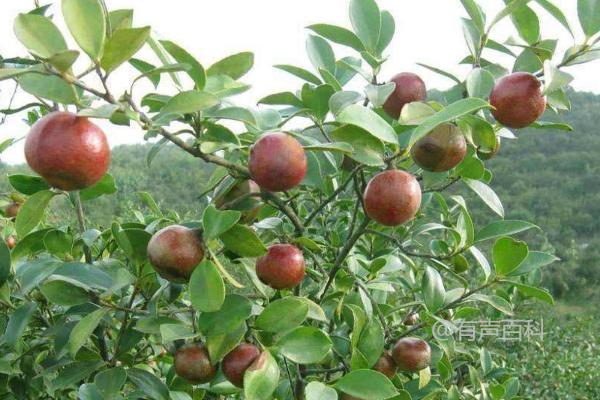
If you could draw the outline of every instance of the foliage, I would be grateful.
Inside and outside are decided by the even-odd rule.
[[[408,104],[397,122],[380,110],[391,93],[389,84],[378,84],[378,75],[395,28],[393,16],[371,0],[350,0],[351,30],[326,24],[312,25],[306,52],[315,72],[294,66],[277,66],[307,82],[296,92],[277,93],[264,98],[260,109],[233,106],[232,97],[249,89],[242,79],[255,62],[252,53],[237,53],[207,68],[174,42],[156,40],[149,27],[135,27],[132,10],[107,10],[103,0],[62,1],[62,13],[69,31],[92,65],[77,74],[73,69],[80,50],[71,50],[45,6],[16,17],[15,34],[31,56],[3,59],[0,80],[14,80],[37,101],[16,110],[27,110],[29,123],[53,110],[62,109],[123,125],[138,124],[154,142],[146,158],[149,165],[168,141],[197,163],[197,169],[165,166],[156,172],[180,185],[202,181],[202,192],[190,200],[190,192],[169,188],[171,196],[189,204],[189,213],[168,212],[168,199],[159,206],[147,190],[138,194],[145,207],[126,201],[133,185],[107,175],[95,186],[71,194],[51,188],[39,177],[11,176],[10,185],[26,199],[15,221],[5,219],[4,234],[17,236],[18,244],[11,252],[2,241],[0,252],[2,350],[0,388],[5,398],[103,398],[200,399],[204,398],[287,399],[325,396],[335,399],[339,392],[366,399],[517,398],[518,362],[478,347],[457,343],[450,337],[432,335],[436,322],[455,330],[453,318],[496,318],[510,314],[526,298],[554,302],[541,286],[541,269],[557,259],[545,248],[538,250],[515,237],[536,227],[528,222],[509,219],[482,155],[491,153],[497,137],[512,138],[514,133],[490,121],[487,98],[493,82],[510,70],[483,57],[495,49],[515,57],[513,70],[531,72],[543,79],[550,114],[569,108],[567,86],[572,78],[560,69],[595,59],[600,21],[592,17],[598,4],[593,0],[579,0],[580,20],[586,37],[584,43],[568,49],[560,61],[554,61],[556,42],[540,38],[539,19],[525,1],[514,0],[489,21],[475,1],[462,1],[469,18],[462,19],[469,54],[462,63],[473,65],[473,72],[455,80],[458,84],[435,101]],[[250,178],[247,163],[251,147],[264,132],[282,130],[293,119],[309,120],[307,128],[287,131],[301,142],[308,157],[308,174],[300,186],[286,193],[252,192],[264,204],[255,219],[206,205],[227,181]],[[388,167],[409,171],[420,179],[424,197],[417,217],[401,227],[383,227],[366,217],[361,200],[368,178]],[[146,248],[152,234],[173,223],[202,231],[206,256],[187,286],[161,279],[150,265]],[[175,374],[173,353],[183,342],[202,340],[214,365],[244,339],[259,345],[263,352],[246,372],[242,391],[219,374],[209,383],[194,386]],[[419,171],[408,155],[412,145],[444,122],[457,124],[470,146],[464,162],[445,174]],[[307,259],[307,275],[294,290],[273,290],[257,279],[253,264],[274,242],[296,244]],[[394,340],[413,334],[427,340],[432,350],[432,364],[417,374],[399,373],[390,378],[371,369]],[[130,89],[113,94],[108,76],[128,64],[136,70]],[[137,93],[135,83],[143,78],[154,84],[169,78],[177,94]],[[520,38],[502,44],[492,39],[495,25],[509,16]],[[45,210],[59,201],[72,206],[77,227]],[[108,222],[102,202],[114,195],[122,217]],[[491,211],[483,224],[474,225],[470,204],[485,204]],[[560,9],[545,0],[541,6],[571,30]],[[356,55],[337,60],[331,43],[352,48]],[[364,80],[365,95],[343,90],[350,80]],[[156,61],[134,58],[145,44],[155,52]],[[83,210],[96,207],[101,215],[87,228]],[[403,323],[410,312],[418,312],[422,321],[410,328]],[[123,180],[145,170],[132,168],[127,157]],[[454,271],[455,262],[470,264],[466,275]],[[564,127],[543,120],[533,124],[535,128]],[[341,168],[344,158],[355,162],[350,171]],[[469,379],[461,378],[467,366]]]

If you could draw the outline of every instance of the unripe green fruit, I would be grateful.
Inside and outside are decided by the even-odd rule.
[[[462,255],[461,254],[454,256],[452,259],[452,263],[454,267],[454,271],[457,273],[462,273],[468,270],[469,265],[468,260]]]
[[[496,144],[494,148],[491,152],[486,152],[480,151],[478,148],[477,153],[477,155],[480,160],[486,161],[496,156],[500,150],[501,146],[501,138],[498,136],[496,136]]]

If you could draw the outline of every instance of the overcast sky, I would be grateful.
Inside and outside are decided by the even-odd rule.
[[[305,52],[306,26],[315,23],[330,23],[349,27],[347,0],[153,0],[106,0],[110,9],[135,8],[134,26],[150,25],[162,38],[175,41],[193,54],[206,67],[223,57],[242,51],[255,52],[255,67],[243,80],[253,86],[253,90],[234,99],[239,105],[250,106],[265,95],[284,90],[294,91],[302,85],[299,80],[271,67],[275,64],[291,64],[311,68]],[[423,69],[414,63],[420,62],[441,67],[463,76],[469,71],[459,68],[456,63],[467,54],[462,34],[460,16],[466,16],[459,0],[378,0],[380,7],[391,11],[397,23],[396,36],[387,51],[389,58],[380,76],[383,80],[397,72],[412,71],[421,75],[430,88],[446,88],[451,84],[447,79]],[[32,9],[33,1],[23,0],[0,1],[0,54],[5,57],[27,54],[12,32],[13,21],[17,13]],[[600,84],[598,62],[572,68],[569,72],[575,76],[574,89],[600,93]],[[568,33],[548,15],[534,4],[542,21],[543,38],[559,38],[562,42],[561,50],[575,43]],[[100,122],[113,145],[142,142],[142,134],[138,128],[122,128]],[[27,127],[18,116],[11,116],[0,128],[0,141],[10,137],[23,137],[27,132]],[[555,0],[566,12],[577,34],[576,40],[582,41],[577,21],[575,0]],[[492,38],[501,42],[517,34],[507,18],[495,28]],[[116,93],[126,86],[133,73],[126,66],[110,77]],[[3,162],[16,163],[24,161],[22,142],[0,155]],[[3,81],[0,85],[0,108],[6,108],[14,83]],[[490,18],[504,5],[502,0],[479,0]],[[57,0],[53,9],[58,26],[64,27]],[[18,106],[30,100],[25,95],[19,94],[13,106]],[[145,48],[138,56],[154,62],[149,51]],[[350,54],[346,49],[336,46],[336,55],[341,56]],[[81,55],[77,65],[84,69],[88,63]],[[497,52],[489,52],[488,57],[502,61]],[[159,90],[169,93],[168,85],[163,85]],[[140,84],[138,90],[151,89]]]

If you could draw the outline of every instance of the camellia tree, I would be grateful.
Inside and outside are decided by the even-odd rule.
[[[541,268],[556,259],[511,236],[536,227],[530,222],[504,219],[503,205],[492,189],[494,177],[484,162],[499,154],[501,140],[514,140],[520,127],[571,129],[550,116],[570,107],[565,89],[572,79],[563,69],[600,58],[600,2],[593,0],[577,1],[584,41],[557,55],[557,40],[541,38],[539,18],[532,7],[553,17],[575,38],[576,34],[560,9],[549,0],[508,0],[501,12],[489,18],[474,0],[461,0],[468,17],[462,19],[468,54],[460,63],[473,67],[463,78],[433,66],[421,65],[456,82],[450,90],[428,94],[425,81],[410,71],[386,78],[378,75],[395,30],[394,17],[371,0],[350,0],[350,29],[327,24],[311,25],[306,50],[314,71],[291,65],[275,66],[303,81],[299,90],[272,94],[260,100],[258,109],[235,106],[231,98],[250,87],[240,80],[254,64],[251,52],[232,55],[205,69],[194,56],[172,41],[155,39],[149,27],[136,27],[132,10],[108,10],[103,0],[63,0],[59,7],[45,6],[17,15],[13,31],[30,55],[1,59],[0,79],[13,81],[36,101],[3,112],[25,112],[32,126],[25,143],[26,162],[40,176],[14,175],[7,177],[15,191],[5,209],[0,257],[0,350],[0,390],[2,399],[291,399],[322,400],[349,399],[518,399],[522,384],[505,354],[453,338],[460,320],[510,318],[516,304],[532,299],[552,303],[552,296],[540,286]],[[202,195],[203,205],[189,221],[159,207],[148,192],[139,194],[144,207],[133,211],[134,220],[119,220],[106,228],[86,219],[84,210],[117,190],[109,171],[110,151],[103,131],[91,120],[106,119],[117,125],[139,125],[154,144],[148,155],[149,164],[162,146],[173,145],[215,167]],[[78,226],[47,224],[44,214],[58,196],[70,200]],[[473,203],[481,201],[500,218],[478,229],[474,226],[463,191]],[[174,95],[135,92],[137,81],[170,81]],[[132,72],[128,91],[113,92],[110,78],[115,70],[127,67]],[[494,26],[510,18],[519,36],[502,42],[494,40]],[[61,15],[79,49],[70,49],[53,20]],[[355,55],[337,59],[332,45],[349,47]],[[143,61],[135,56],[146,45],[157,57]],[[87,58],[90,67],[75,71],[76,59]],[[14,142],[9,138],[1,144],[4,150]],[[350,83],[361,92],[344,89]]]

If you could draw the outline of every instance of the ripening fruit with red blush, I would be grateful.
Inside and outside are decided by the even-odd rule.
[[[224,374],[231,383],[238,387],[243,387],[244,379],[244,375],[246,371],[255,360],[260,356],[261,352],[256,346],[246,343],[242,343],[224,357],[222,364],[222,369]]]
[[[67,112],[54,112],[45,116],[35,123],[28,134],[25,146],[25,155],[27,162],[32,169],[46,180],[50,186],[67,191],[80,190],[91,186],[100,181],[107,171],[110,163],[110,150],[106,136],[101,129],[86,118]]]
[[[244,197],[250,194],[256,194],[260,193],[260,187],[252,180],[242,180],[235,183],[225,191],[218,194],[214,201],[215,207],[222,209],[229,208],[227,209],[237,210],[242,212],[242,221],[248,223],[254,220],[257,216],[262,205],[258,197]]]
[[[393,359],[389,353],[385,352],[378,360],[372,369],[381,373],[390,379],[392,379],[396,374],[397,368]]]
[[[493,107],[492,114],[498,122],[508,127],[517,129],[527,127],[542,116],[546,108],[546,100],[542,92],[542,84],[533,74],[525,72],[517,72],[502,78],[495,86],[490,96],[490,103]]]
[[[204,251],[201,239],[197,231],[191,229],[180,225],[172,225],[160,230],[153,235],[148,244],[147,251],[150,262],[161,277],[172,282],[181,283],[188,282],[194,270],[204,257]]]
[[[8,206],[5,210],[5,216],[10,219],[15,219],[20,209],[21,205],[22,204],[14,202]]]
[[[289,244],[276,244],[269,248],[267,254],[259,258],[256,263],[256,270],[258,278],[264,283],[275,289],[290,289],[299,285],[303,280],[305,273],[305,264],[303,254],[297,247]]]
[[[15,237],[11,235],[12,236],[8,236],[8,237],[6,240],[6,244],[9,249],[12,249],[16,247],[17,243]]]
[[[262,189],[273,192],[287,191],[299,185],[305,177],[307,170],[307,161],[304,149],[300,143],[290,135],[280,132],[265,134],[251,148],[249,160],[249,167],[250,173],[253,179]]]
[[[175,356],[174,363],[176,374],[181,377],[194,384],[206,383],[212,380],[215,376],[217,371],[215,366],[211,362],[208,351],[204,345],[200,343],[194,343],[190,344],[187,344],[181,347],[176,351]]]
[[[417,165],[426,170],[432,172],[445,172],[455,167],[463,161],[467,153],[467,144],[464,136],[458,127],[452,124],[444,124],[437,127],[431,132],[416,142],[411,149],[411,157]]]
[[[395,170],[389,170],[380,173],[371,179],[366,188],[364,195],[365,210],[368,216],[372,219],[383,225],[390,226],[396,226],[405,223],[414,218],[420,206],[421,200],[421,191],[420,186],[415,177],[405,171]]]
[[[406,337],[398,340],[393,349],[392,356],[399,370],[406,372],[417,372],[431,365],[431,350],[429,344],[422,339],[410,337]]]
[[[418,75],[408,72],[403,72],[394,76],[391,80],[396,85],[395,89],[385,102],[383,107],[387,114],[394,119],[398,119],[404,106],[412,102],[419,101],[424,101],[427,97],[427,92],[425,83]]]

